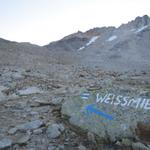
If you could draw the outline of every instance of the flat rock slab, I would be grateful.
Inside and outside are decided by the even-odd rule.
[[[17,144],[22,145],[27,143],[30,139],[30,135],[29,135],[25,133],[18,133],[20,134],[16,134],[13,138],[13,144]]]
[[[9,134],[13,134],[17,132],[19,130],[24,130],[24,131],[37,129],[44,125],[44,122],[41,120],[36,120],[34,121],[28,122],[24,124],[18,125],[16,127],[12,128],[8,131]]]
[[[24,124],[17,126],[18,129],[31,130],[36,129],[42,126],[43,124],[44,126],[44,122],[41,120],[37,120],[29,122],[28,122]]]
[[[143,95],[138,92],[132,93],[122,93],[118,91],[115,94],[115,91],[112,92],[104,90],[106,91],[92,92],[85,92],[78,96],[72,97],[65,101],[62,107],[62,114],[69,117],[69,122],[74,125],[78,126],[83,129],[92,132],[96,134],[101,138],[108,139],[112,141],[115,141],[121,138],[134,138],[150,142],[150,99],[149,94]]]
[[[0,150],[2,150],[11,146],[12,144],[12,140],[7,138],[3,138],[5,139],[0,140]]]
[[[27,88],[19,90],[18,93],[20,95],[26,95],[35,94],[42,93],[44,92],[37,87],[27,87]]]

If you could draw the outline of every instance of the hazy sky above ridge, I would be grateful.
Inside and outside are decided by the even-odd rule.
[[[132,20],[138,16],[142,16],[146,14],[150,16],[150,0],[0,0],[0,37],[3,38],[14,41],[23,42],[29,42],[40,45],[44,45],[56,40],[58,40],[69,34],[79,31],[85,31],[95,27],[110,26],[115,26],[117,27],[123,23],[127,23],[127,22]]]

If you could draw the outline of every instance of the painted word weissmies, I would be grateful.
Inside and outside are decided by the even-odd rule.
[[[150,110],[150,99],[142,98],[138,97],[140,98],[132,98],[120,95],[117,95],[110,93],[108,94],[107,94],[103,96],[99,95],[101,94],[96,94],[96,103],[104,103],[113,105],[117,106],[128,107],[130,106],[136,108],[136,109],[140,108],[141,109]]]

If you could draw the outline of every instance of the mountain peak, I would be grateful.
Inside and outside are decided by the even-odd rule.
[[[139,24],[143,26],[150,25],[150,17],[147,15],[145,15],[141,17],[136,17],[135,20],[134,20],[137,25],[139,25]]]

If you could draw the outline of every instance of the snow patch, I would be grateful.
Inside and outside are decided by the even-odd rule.
[[[94,38],[93,36],[87,44],[86,42],[86,45],[79,48],[77,51],[81,51],[87,47],[88,46],[94,43],[99,37],[100,36],[94,36]]]
[[[114,35],[110,37],[106,40],[109,42],[110,42],[118,38],[116,35]]]
[[[83,46],[79,48],[78,51],[80,51],[86,48],[84,47],[86,46]]]
[[[138,29],[135,33],[138,33],[142,31],[148,27],[147,25],[145,26],[144,26]]]
[[[90,41],[85,45],[88,46],[95,42],[99,37],[100,36],[95,36],[93,37],[92,37]]]

